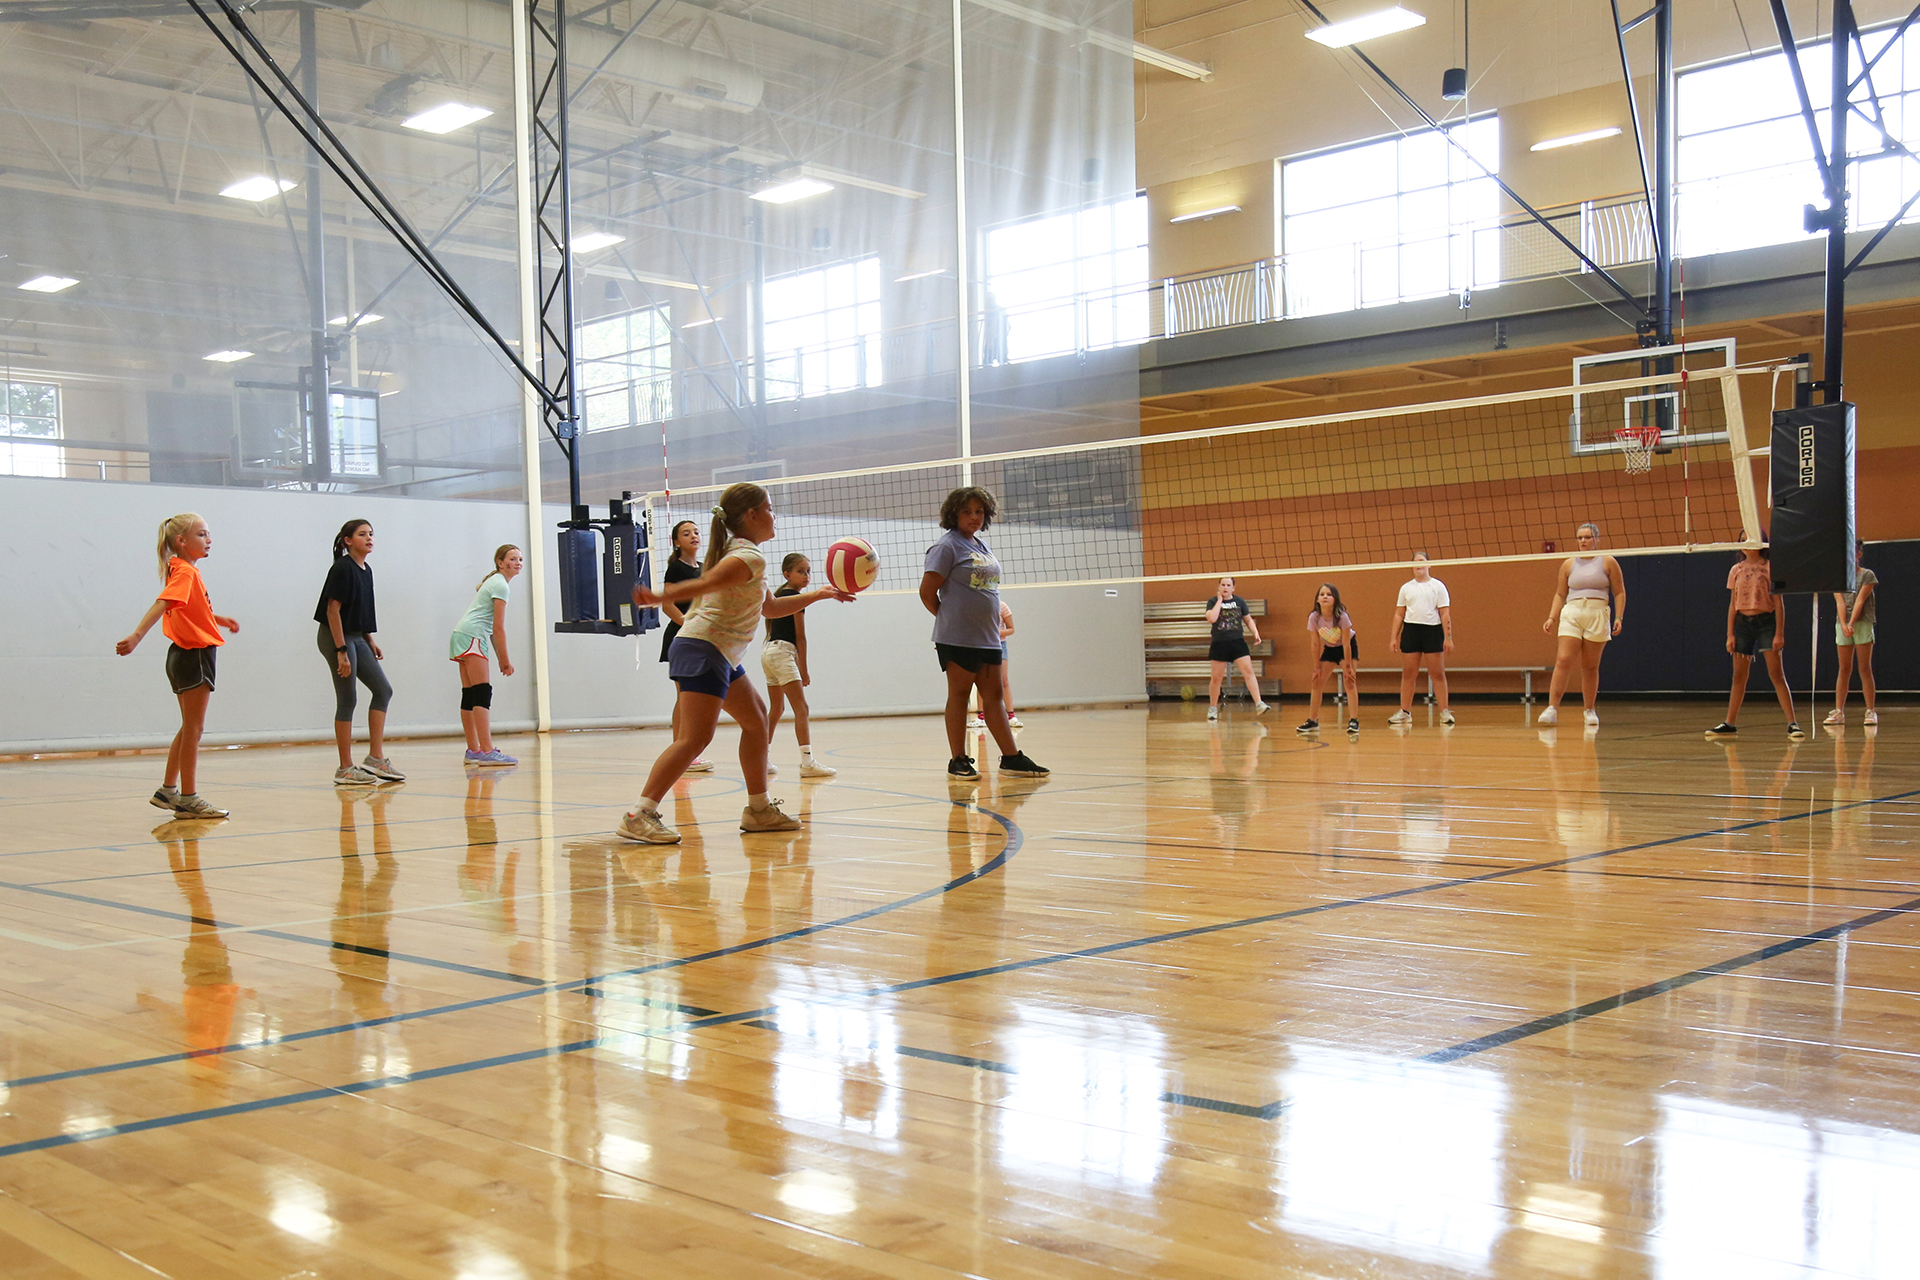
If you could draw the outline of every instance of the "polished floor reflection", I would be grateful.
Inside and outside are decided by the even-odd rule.
[[[328,747],[212,752],[202,770],[232,821],[153,823],[151,757],[0,765],[0,955],[6,962],[5,1109],[0,1121],[0,1273],[8,1277],[995,1277],[1909,1277],[1920,1254],[1920,709],[1795,744],[1772,732],[1708,742],[1697,707],[1610,704],[1600,730],[1536,730],[1516,704],[1467,706],[1451,730],[1430,721],[1308,740],[1245,713],[1176,705],[1029,715],[1023,741],[1055,774],[951,787],[933,719],[831,722],[833,780],[777,783],[800,832],[741,835],[737,768],[683,783],[670,801],[680,847],[635,847],[609,834],[663,735],[601,732],[508,743],[519,769],[465,774],[448,743],[395,744],[410,782],[368,793],[332,789]]]

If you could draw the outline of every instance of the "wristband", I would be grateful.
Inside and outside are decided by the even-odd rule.
[[[336,647],[334,651],[336,653],[343,653],[347,652],[347,646],[342,645]]]

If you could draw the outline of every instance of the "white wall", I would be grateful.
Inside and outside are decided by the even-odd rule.
[[[0,619],[0,650],[8,660],[10,692],[0,711],[0,753],[164,746],[179,724],[161,665],[168,644],[157,625],[132,657],[115,656],[113,643],[130,632],[160,587],[154,543],[159,522],[188,509],[206,517],[215,543],[202,569],[217,610],[242,624],[223,652],[207,730],[208,743],[330,740],[334,697],[312,617],[337,527],[350,517],[372,520],[377,540],[373,558],[385,669],[395,688],[388,729],[394,735],[458,734],[458,679],[446,656],[447,639],[499,542],[528,546],[524,509],[517,504],[0,477],[0,501],[8,515],[0,565],[0,591],[13,606]],[[1016,614],[1013,679],[1019,707],[1144,699],[1141,590],[1130,586],[1009,589],[1007,599]],[[886,595],[809,609],[811,699],[817,716],[929,712],[942,705],[945,685],[932,657],[931,621],[913,595]],[[637,665],[633,638],[550,635],[552,715],[558,728],[666,723],[673,696],[654,631],[640,638]],[[494,721],[501,730],[531,728],[534,714],[530,612],[516,594],[506,638],[520,675],[495,678]],[[552,506],[536,548],[551,561],[554,529],[565,509]],[[549,575],[550,616],[559,617],[557,582]],[[798,548],[775,539],[768,559]],[[366,695],[362,687],[355,721],[364,726]],[[758,683],[757,645],[746,663]]]

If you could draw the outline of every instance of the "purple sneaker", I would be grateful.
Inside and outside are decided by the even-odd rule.
[[[488,766],[497,767],[514,766],[519,763],[518,759],[496,749],[482,755],[477,763]]]

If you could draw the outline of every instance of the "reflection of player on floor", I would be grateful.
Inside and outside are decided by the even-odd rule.
[[[1248,639],[1257,644],[1261,639],[1247,602],[1237,596],[1234,579],[1229,576],[1220,578],[1217,593],[1206,602],[1206,617],[1211,627],[1209,658],[1211,663],[1208,720],[1217,720],[1219,702],[1229,664],[1238,671],[1254,702],[1256,715],[1268,711],[1253,669]]]
[[[1746,691],[1752,659],[1758,653],[1762,655],[1787,722],[1788,737],[1798,740],[1805,737],[1795,717],[1791,692],[1784,676],[1781,654],[1785,643],[1784,603],[1772,590],[1770,557],[1765,547],[1747,549],[1729,572],[1728,587],[1731,595],[1727,617],[1726,649],[1733,657],[1733,676],[1726,720],[1706,732],[1709,737],[1729,737],[1738,732],[1736,722]]]
[[[744,832],[798,830],[800,821],[787,815],[766,795],[769,731],[766,706],[738,663],[765,618],[787,617],[822,599],[852,600],[852,595],[830,586],[776,600],[765,590],[765,560],[758,546],[774,536],[774,512],[765,490],[749,482],[729,486],[715,508],[703,575],[692,581],[633,589],[633,602],[642,607],[695,599],[670,653],[669,674],[679,687],[675,739],[655,762],[639,803],[625,815],[617,830],[622,837],[649,844],[678,844],[681,834],[664,823],[658,803],[711,741],[723,707],[741,727],[740,760],[750,798],[739,824]]]
[[[1546,708],[1539,714],[1538,723],[1544,727],[1557,724],[1557,708],[1575,669],[1579,667],[1586,725],[1598,725],[1597,704],[1598,672],[1606,644],[1623,629],[1627,593],[1616,558],[1595,553],[1601,534],[1598,526],[1590,522],[1579,525],[1575,536],[1582,554],[1565,560],[1559,571],[1553,601],[1542,632],[1557,636],[1557,648]],[[1610,594],[1613,602],[1610,622],[1607,602]]]
[[[1852,593],[1834,593],[1836,617],[1835,639],[1838,667],[1834,708],[1823,722],[1828,725],[1845,724],[1844,708],[1849,694],[1851,677],[1857,660],[1865,709],[1864,724],[1877,726],[1876,687],[1872,664],[1875,635],[1877,575],[1860,563],[1865,543],[1856,541],[1855,551],[1857,571],[1856,588]]]
[[[1336,665],[1342,670],[1349,703],[1348,732],[1357,733],[1359,729],[1357,714],[1359,701],[1357,636],[1349,614],[1345,611],[1337,588],[1330,582],[1319,586],[1306,626],[1317,654],[1312,677],[1309,713],[1306,721],[1296,729],[1299,733],[1317,732],[1320,707],[1326,685]]]
[[[770,743],[787,703],[792,705],[795,737],[801,751],[801,777],[831,777],[837,770],[817,763],[810,746],[810,709],[803,688],[811,682],[807,662],[807,644],[803,609],[785,617],[768,619],[760,663],[768,686]],[[783,583],[772,595],[777,600],[799,595],[809,586],[811,569],[808,557],[796,552],[782,558]]]
[[[1414,552],[1413,578],[1401,586],[1397,600],[1390,650],[1403,655],[1400,706],[1389,722],[1393,724],[1407,724],[1412,722],[1411,704],[1422,656],[1426,660],[1431,692],[1439,703],[1442,724],[1453,725],[1444,655],[1454,648],[1449,592],[1442,581],[1431,577],[1426,551]]]

